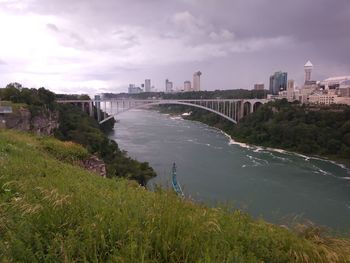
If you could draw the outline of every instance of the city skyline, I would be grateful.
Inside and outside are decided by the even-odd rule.
[[[183,84],[198,69],[204,72],[201,84],[201,90],[232,89],[253,89],[255,83],[263,83],[268,88],[270,74],[277,71],[288,72],[288,77],[295,80],[295,86],[301,86],[304,82],[304,70],[302,66],[306,61],[311,60],[315,68],[312,79],[322,80],[332,76],[350,75],[350,56],[347,50],[350,43],[347,26],[350,22],[350,3],[345,0],[334,1],[326,0],[317,0],[305,1],[301,0],[277,2],[273,0],[230,1],[226,0],[216,1],[212,0],[138,1],[101,1],[93,0],[72,2],[53,0],[49,3],[41,0],[22,1],[14,0],[0,0],[0,31],[2,35],[0,45],[0,87],[15,81],[29,87],[46,87],[56,92],[77,93],[122,92],[126,90],[129,83],[144,83],[144,79],[150,79],[157,90],[163,90],[165,78],[171,79],[176,87]],[[336,14],[330,18],[329,13]]]

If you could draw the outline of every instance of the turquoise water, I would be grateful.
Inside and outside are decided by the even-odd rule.
[[[237,144],[219,130],[207,126],[203,124],[172,117],[154,111],[140,110],[134,110],[118,115],[114,134],[110,137],[116,140],[121,148],[127,151],[129,155],[141,161],[147,161],[156,171],[159,176],[149,182],[150,189],[155,183],[170,187],[172,162],[176,162],[178,179],[187,197],[213,205],[217,203],[228,203],[246,211],[255,217],[262,217],[270,222],[279,223],[290,222],[291,218],[299,217],[310,220],[318,224],[339,228],[350,227],[350,170],[343,166],[328,161],[277,150],[271,150]]]

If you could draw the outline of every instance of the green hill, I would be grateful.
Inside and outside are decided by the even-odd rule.
[[[123,179],[104,179],[79,167],[79,162],[89,155],[85,149],[74,143],[58,141],[52,138],[42,137],[11,131],[0,130],[0,262],[70,262],[74,261],[101,262],[350,262],[350,240],[320,236],[317,228],[305,229],[297,233],[285,228],[254,220],[240,211],[230,212],[220,208],[210,208],[179,199],[170,191],[161,190],[150,192],[130,181]]]

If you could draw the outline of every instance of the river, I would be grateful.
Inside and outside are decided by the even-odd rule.
[[[115,130],[111,138],[117,141],[121,149],[126,150],[130,156],[140,161],[147,161],[154,168],[159,176],[149,182],[149,187],[159,184],[166,186],[170,185],[172,163],[176,162],[178,170],[178,179],[187,197],[210,205],[227,204],[243,210],[256,218],[262,218],[270,222],[282,224],[296,220],[307,219],[317,224],[343,229],[350,227],[350,170],[344,166],[328,161],[278,150],[249,147],[243,144],[237,144],[222,132],[198,122],[194,122],[148,110],[134,110],[118,115]]]

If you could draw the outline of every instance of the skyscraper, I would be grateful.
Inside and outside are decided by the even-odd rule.
[[[287,72],[283,72],[279,71],[280,72],[276,72],[271,76],[270,77],[270,86],[269,84],[270,92],[271,94],[276,95],[281,91],[285,91],[287,88]]]
[[[203,74],[199,71],[197,72],[195,72],[193,76],[193,91],[198,91],[202,90],[200,88],[200,76]]]
[[[313,65],[310,60],[304,65],[305,77],[305,84],[306,84],[311,81],[311,75],[313,67]]]
[[[165,92],[172,92],[173,90],[173,83],[168,80],[169,79],[166,79],[165,86]]]
[[[294,80],[288,80],[287,87],[287,100],[291,102],[294,101]]]
[[[191,84],[191,82],[189,81],[185,81],[184,84],[184,91],[187,92],[192,91]]]
[[[145,82],[145,92],[151,92],[151,80],[150,79],[146,79]]]

